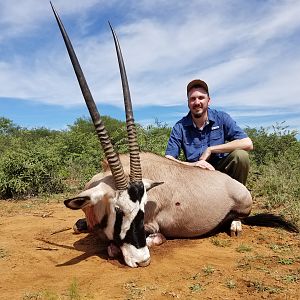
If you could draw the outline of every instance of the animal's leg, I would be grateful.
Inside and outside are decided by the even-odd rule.
[[[74,225],[73,227],[74,233],[78,234],[83,233],[87,233],[88,231],[88,227],[87,222],[85,218],[81,219],[77,220],[77,221]]]
[[[239,196],[241,197],[234,197],[235,205],[232,209],[232,212],[234,215],[232,219],[231,226],[230,225],[231,236],[235,236],[239,237],[241,235],[242,231],[242,227],[241,222],[240,220],[246,217],[250,214],[252,206],[253,201],[250,192],[247,190],[244,191],[246,192]]]
[[[147,236],[154,233],[158,233],[159,231],[159,226],[157,222],[155,221],[151,221],[153,222],[149,222],[145,223],[144,228],[145,226],[145,231]]]
[[[240,220],[233,220],[230,227],[230,233],[231,237],[238,236],[236,237],[240,237],[242,232],[242,225]]]
[[[154,234],[150,234],[146,239],[146,243],[148,247],[157,246],[163,244],[166,240],[166,238],[160,233],[152,233]]]
[[[146,239],[146,243],[148,247],[151,247],[156,245],[160,245],[166,241],[166,239],[159,231],[159,226],[157,222],[153,221],[150,223],[145,224],[145,229],[147,237]]]
[[[107,248],[107,251],[110,258],[114,258],[120,256],[121,253],[122,255],[121,249],[112,242],[111,242]]]

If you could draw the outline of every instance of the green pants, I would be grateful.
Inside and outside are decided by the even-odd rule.
[[[227,174],[231,177],[235,179],[245,185],[246,185],[246,183],[249,171],[250,165],[249,155],[247,151],[243,150],[234,150],[233,152],[229,153],[229,155],[213,164],[215,168],[215,169]]]

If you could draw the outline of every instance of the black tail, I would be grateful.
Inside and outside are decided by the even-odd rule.
[[[262,214],[259,214],[247,217],[246,218],[241,220],[243,224],[250,225],[268,227],[282,228],[286,230],[291,232],[295,232],[299,233],[299,229],[293,224],[282,217],[277,215],[265,213],[260,213]]]

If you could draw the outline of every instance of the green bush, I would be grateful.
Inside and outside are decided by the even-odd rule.
[[[94,133],[88,133],[84,134],[79,132],[69,131],[63,134],[57,141],[56,147],[56,151],[61,160],[61,170],[64,174],[69,184],[70,182],[72,186],[82,188],[85,182],[91,178],[92,176],[101,171],[101,162],[103,158],[103,152],[100,147],[100,144],[98,139]]]
[[[297,132],[288,130],[288,126],[284,126],[284,122],[283,122],[272,127],[272,132],[270,128],[265,128],[261,127],[260,129],[251,128],[247,128],[246,131],[249,136],[252,140],[254,145],[254,150],[250,153],[252,161],[259,165],[260,164],[264,164],[277,158],[278,157],[282,157],[283,153],[288,149],[294,144],[298,142],[296,138]]]
[[[6,135],[10,135],[15,133],[22,127],[20,127],[13,123],[14,122],[6,118],[2,117],[0,117],[0,136]]]
[[[43,193],[58,193],[64,191],[63,179],[60,175],[59,170],[59,160],[49,151],[41,151],[34,149],[19,149],[17,150],[7,151],[0,159],[0,196],[3,198],[9,198],[11,197],[16,198],[37,195]]]
[[[164,156],[167,143],[171,132],[171,128],[168,127],[167,124],[163,124],[159,122],[158,123],[157,119],[155,125],[150,125],[145,128],[138,126],[138,141],[140,148],[141,151],[146,152],[150,152],[155,153],[159,155]]]
[[[254,151],[250,153],[251,163],[251,168],[247,186],[249,187],[255,200],[259,201],[259,206],[273,212],[276,210],[286,216],[299,226],[300,224],[300,205],[299,201],[300,197],[300,143],[296,138],[296,132],[286,130],[286,128],[276,126],[274,132],[270,132],[266,129],[262,128],[258,131],[251,129],[255,134],[251,136],[254,144]]]

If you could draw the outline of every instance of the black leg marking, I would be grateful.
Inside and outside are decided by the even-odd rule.
[[[74,232],[79,234],[80,233],[84,233],[88,232],[88,228],[87,223],[85,218],[81,219],[77,220],[78,221],[74,224],[73,228]]]

